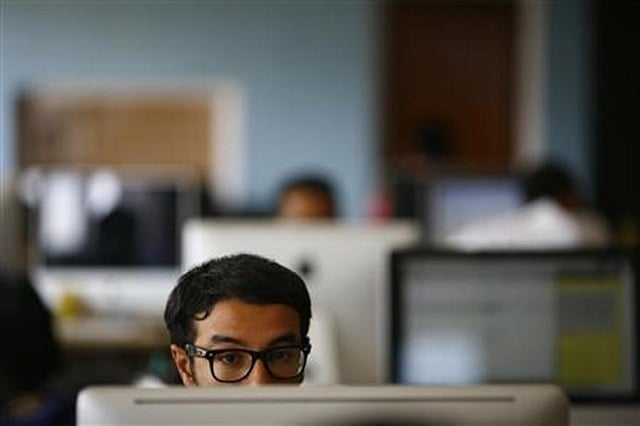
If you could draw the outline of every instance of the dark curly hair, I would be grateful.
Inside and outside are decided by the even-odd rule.
[[[182,347],[195,338],[194,321],[206,319],[217,302],[235,298],[251,304],[283,304],[291,307],[299,314],[302,339],[307,337],[311,315],[311,302],[305,283],[296,273],[273,261],[251,254],[237,254],[210,260],[190,270],[182,275],[168,298],[164,314],[165,323],[172,343]]]
[[[540,198],[546,197],[559,202],[565,197],[570,196],[577,196],[577,189],[572,177],[566,168],[560,164],[555,162],[548,162],[530,171],[523,176],[522,183],[525,201],[528,202],[536,200]]]

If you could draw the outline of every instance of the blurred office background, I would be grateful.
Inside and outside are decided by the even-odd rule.
[[[306,173],[326,176],[335,187],[340,219],[355,221],[406,218],[427,221],[421,191],[439,179],[454,177],[516,177],[520,172],[550,159],[563,164],[574,177],[587,202],[606,218],[620,244],[635,245],[640,227],[640,198],[632,183],[639,181],[636,107],[640,61],[638,56],[640,4],[632,1],[567,0],[547,1],[219,1],[43,2],[0,0],[0,169],[1,181],[0,254],[3,269],[31,272],[35,262],[57,262],[44,256],[34,226],[44,233],[45,211],[60,212],[56,206],[43,208],[54,187],[83,187],[85,180],[137,200],[136,191],[177,194],[185,188],[198,195],[182,215],[261,217],[270,215],[279,186],[290,177]],[[169,251],[151,258],[154,266],[179,263],[179,251]],[[129,205],[160,212],[162,201],[132,201]],[[76,301],[65,299],[58,311],[77,314]],[[91,203],[85,189],[79,203]],[[68,169],[83,177],[66,179]],[[94,210],[109,201],[99,197]]]
[[[267,211],[279,184],[289,175],[309,170],[328,175],[335,182],[343,216],[354,220],[370,214],[383,191],[393,197],[393,183],[444,171],[505,173],[552,157],[566,165],[588,197],[611,220],[616,229],[635,239],[637,224],[637,196],[625,183],[635,181],[633,100],[637,92],[638,60],[631,53],[638,34],[633,22],[638,10],[634,2],[563,1],[383,2],[117,2],[2,2],[2,138],[0,162],[5,200],[9,195],[8,183],[20,170],[33,165],[45,165],[179,162],[202,169],[207,186],[234,210]],[[122,142],[138,133],[158,139],[159,133],[146,130],[145,124],[162,121],[160,111],[128,134],[104,114],[108,97],[116,104],[132,97],[140,115],[149,109],[150,98],[165,95],[157,109],[172,114],[166,98],[178,92],[193,99],[190,108],[201,109],[175,126],[191,126],[191,133],[182,138],[164,134],[167,145],[163,154],[145,149],[155,142]],[[210,113],[208,103],[215,90],[233,93],[224,121],[200,115]],[[5,229],[2,258],[11,259],[14,234]],[[73,108],[86,121],[71,125],[68,118]],[[117,148],[108,150],[109,136],[119,139]],[[35,136],[30,125],[46,127]],[[181,144],[196,153],[189,155],[176,146]],[[77,145],[84,145],[87,152],[78,152]],[[74,106],[68,98],[81,97]]]

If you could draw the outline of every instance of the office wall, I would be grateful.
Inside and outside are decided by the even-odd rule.
[[[335,177],[344,214],[349,218],[362,217],[365,201],[375,182],[376,118],[376,68],[375,63],[376,7],[373,2],[344,1],[338,2],[241,2],[223,1],[201,2],[18,2],[1,0],[2,21],[1,38],[2,75],[0,168],[4,177],[14,169],[17,137],[15,100],[21,90],[33,84],[60,81],[112,81],[121,82],[233,80],[240,84],[246,96],[247,192],[251,206],[266,207],[279,184],[289,173],[307,169],[323,171]]]
[[[592,197],[594,185],[593,152],[592,147],[595,136],[593,78],[593,44],[592,35],[595,25],[592,0],[563,0],[548,3],[547,72],[546,145],[547,156],[564,162],[573,174],[587,197]]]

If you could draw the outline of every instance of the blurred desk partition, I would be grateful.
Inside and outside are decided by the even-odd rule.
[[[58,317],[55,322],[54,329],[62,350],[65,366],[62,379],[69,388],[78,390],[85,386],[96,384],[133,384],[140,383],[158,385],[165,383],[175,383],[177,379],[173,371],[169,353],[169,340],[160,315],[156,316],[129,316],[85,315],[77,316]]]
[[[114,349],[144,352],[159,348],[168,347],[168,337],[160,317],[142,317],[122,318],[102,316],[90,316],[86,317],[59,318],[55,324],[55,331],[63,347],[69,350],[87,350]]]

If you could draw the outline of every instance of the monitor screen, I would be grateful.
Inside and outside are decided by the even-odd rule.
[[[567,426],[569,419],[568,404],[564,393],[554,386],[546,385],[513,386],[429,387],[391,386],[288,386],[185,388],[90,387],[81,392],[77,400],[77,421],[79,426],[102,424],[150,424],[329,425],[476,425],[480,424],[503,425],[546,425]]]
[[[638,391],[636,287],[632,256],[616,252],[498,252],[466,253],[426,250],[396,251],[393,256],[392,311],[392,373],[394,382],[418,384],[462,384],[485,383],[556,382],[576,399],[632,398]]]
[[[425,233],[429,241],[441,242],[449,235],[458,230],[464,225],[476,220],[483,219],[514,210],[523,203],[520,185],[516,178],[508,175],[500,176],[462,176],[442,177],[434,179],[424,186],[422,214],[426,229]]]

